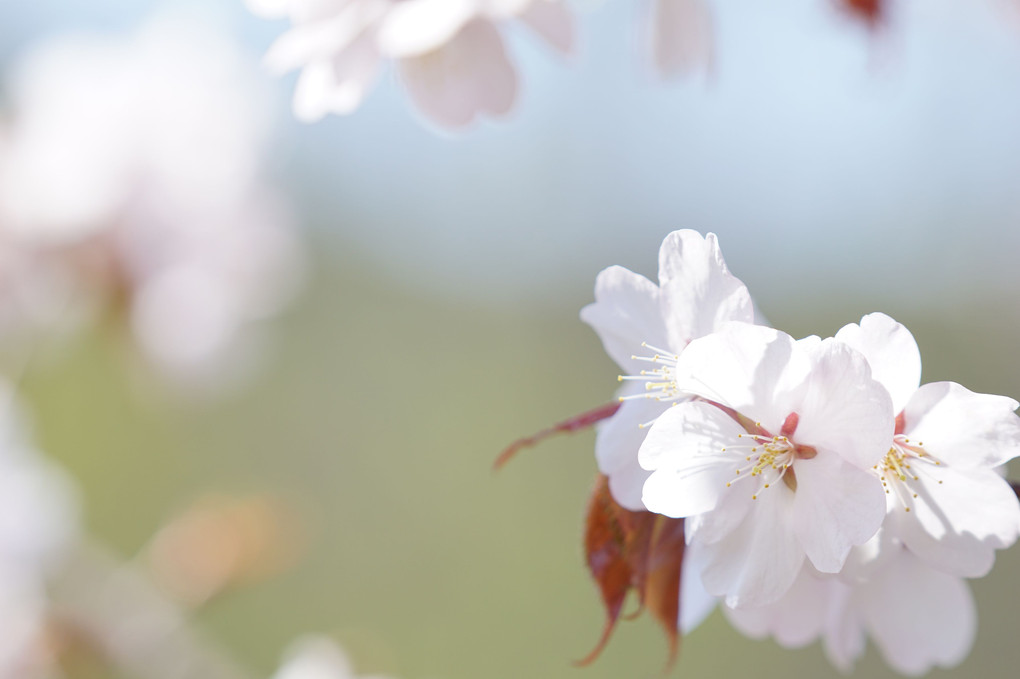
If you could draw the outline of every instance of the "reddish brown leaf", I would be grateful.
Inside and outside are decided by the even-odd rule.
[[[618,411],[621,405],[620,401],[615,401],[577,415],[530,436],[518,439],[500,453],[494,463],[494,469],[498,470],[503,466],[523,448],[532,447],[555,434],[564,433],[573,433],[590,427],[602,420],[610,417]]]
[[[606,621],[596,648],[577,665],[585,665],[594,661],[605,647],[619,619],[627,594],[632,590],[637,592],[642,609],[646,608],[666,631],[670,647],[668,667],[674,662],[679,644],[678,621],[681,571],[684,545],[683,521],[660,516],[646,511],[630,511],[617,504],[610,494],[607,477],[599,475],[589,502],[585,534],[585,551],[590,571],[599,588],[606,612]]]
[[[680,587],[685,541],[683,520],[658,516],[647,562],[647,570],[642,598],[648,611],[655,618],[666,633],[669,644],[669,652],[666,666],[667,670],[673,666],[678,655],[680,638],[678,625],[679,621]]]

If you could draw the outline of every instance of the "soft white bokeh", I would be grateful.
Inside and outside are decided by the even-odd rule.
[[[8,326],[58,320],[90,306],[123,308],[143,354],[163,373],[187,383],[225,375],[244,363],[252,323],[275,313],[294,291],[302,260],[287,206],[265,177],[270,102],[253,58],[199,13],[157,16],[132,35],[68,34],[49,39],[25,54],[11,71],[0,174],[0,237],[9,249],[0,261],[0,321]]]

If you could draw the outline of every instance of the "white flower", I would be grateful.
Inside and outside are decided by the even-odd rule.
[[[123,309],[146,357],[169,376],[186,382],[221,376],[245,355],[251,324],[274,313],[292,294],[301,260],[287,208],[261,175],[260,158],[267,141],[267,99],[257,85],[258,70],[231,43],[200,20],[164,17],[125,39],[80,34],[56,38],[33,49],[13,70],[0,171],[0,243],[9,250],[0,260],[0,321],[12,327],[20,314],[26,325],[43,324],[71,311],[113,305]]]
[[[884,529],[932,568],[965,577],[982,577],[992,568],[995,550],[1011,546],[1020,534],[1020,503],[1010,485],[996,472],[998,467],[1020,454],[1020,418],[1014,412],[1019,403],[1007,397],[974,393],[951,381],[920,385],[921,361],[917,345],[907,329],[886,315],[875,313],[838,331],[836,339],[856,348],[867,357],[874,375],[890,392],[897,424],[886,455],[876,469],[886,487],[888,514]]]
[[[646,32],[652,60],[659,73],[666,77],[686,75],[691,72],[710,68],[713,57],[714,45],[712,14],[705,0],[650,0]]]
[[[285,654],[284,660],[272,679],[356,679],[356,676],[346,655],[333,641],[325,637],[304,637],[293,643]],[[363,676],[359,679],[385,679],[379,676],[374,677]]]
[[[931,568],[898,543],[886,538],[881,549],[882,557],[864,580],[851,584],[836,576],[825,576],[806,566],[785,596],[769,606],[723,610],[734,627],[747,636],[758,639],[772,637],[785,648],[800,648],[822,637],[829,660],[842,671],[849,672],[870,637],[887,663],[902,674],[921,675],[934,666],[951,667],[962,661],[972,647],[976,631],[976,610],[969,588],[964,580]]]
[[[668,234],[659,250],[659,285],[622,267],[610,267],[599,274],[595,287],[595,302],[582,310],[581,318],[597,332],[607,352],[627,376],[621,377],[626,383],[619,396],[623,402],[619,411],[599,427],[596,442],[596,456],[600,471],[609,477],[610,489],[616,502],[631,510],[645,509],[641,499],[642,487],[649,474],[638,465],[637,453],[647,431],[644,425],[654,420],[672,404],[689,398],[673,389],[645,389],[649,380],[642,372],[661,375],[668,385],[667,374],[674,359],[692,340],[713,332],[729,321],[754,321],[754,307],[746,286],[727,269],[714,234],[703,236],[690,229]]]
[[[287,4],[270,0],[247,0],[253,11],[265,15],[288,15],[295,26],[272,46],[265,60],[272,70],[280,72],[302,67],[294,98],[295,116],[311,122],[331,113],[346,114],[357,109],[378,77],[384,62],[394,59],[413,102],[428,119],[446,127],[462,127],[485,115],[498,116],[508,113],[517,97],[517,74],[505,48],[501,30],[510,21],[522,22],[553,47],[567,53],[573,45],[573,21],[562,0],[296,0]]]
[[[681,402],[657,418],[639,452],[640,466],[653,472],[644,485],[643,500],[648,510],[687,520],[688,540],[702,543],[708,556],[701,576],[707,589],[734,607],[763,605],[779,599],[794,581],[806,557],[819,572],[839,573],[852,546],[863,544],[877,532],[886,513],[881,483],[869,470],[885,456],[893,429],[891,402],[887,391],[872,378],[864,356],[839,341],[811,339],[797,342],[779,330],[733,322],[716,333],[692,342],[675,360],[668,388],[697,394],[705,400]]]

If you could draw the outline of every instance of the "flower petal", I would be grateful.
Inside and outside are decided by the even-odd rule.
[[[666,322],[671,347],[681,349],[692,340],[716,331],[726,321],[754,322],[754,308],[750,295],[744,284],[730,273],[725,264],[714,233],[703,236],[694,230],[680,230],[669,234],[662,244],[659,254],[659,275],[662,315]]]
[[[676,365],[676,380],[678,388],[732,408],[755,421],[761,422],[767,430],[778,433],[785,419],[799,404],[798,392],[811,367],[807,353],[801,350],[790,336],[770,328],[735,322],[726,324],[713,334],[695,340],[681,353]]]
[[[733,626],[746,636],[756,639],[763,639],[771,636],[782,646],[788,648],[799,648],[807,645],[821,636],[828,620],[835,581],[822,579],[813,574],[810,568],[805,567],[785,595],[775,603],[765,606],[734,609],[727,607],[723,608],[724,613]]]
[[[518,18],[527,25],[553,47],[565,54],[571,53],[575,43],[575,29],[573,16],[567,7],[559,2],[543,0],[534,0]]]
[[[654,0],[649,17],[649,40],[653,62],[660,73],[666,77],[682,76],[698,69],[707,69],[713,58],[713,23],[711,13],[704,0]]]
[[[805,384],[798,409],[800,417],[796,435],[797,443],[815,446],[820,451],[831,451],[852,464],[865,469],[870,468],[885,456],[892,442],[894,430],[894,415],[888,391],[872,378],[868,363],[865,356],[845,344],[830,338],[821,342],[811,352],[814,365]]]
[[[737,481],[735,469],[740,466],[741,457],[736,453],[723,451],[726,446],[736,443],[738,435],[744,431],[734,420],[717,408],[706,403],[697,401],[683,403],[667,409],[652,426],[640,448],[638,459],[643,468],[653,472],[644,487],[643,502],[649,511],[676,518],[683,518],[715,510],[728,512],[728,507],[719,507],[720,500],[727,492],[730,482]]]
[[[872,377],[885,387],[892,397],[894,414],[900,413],[920,384],[921,374],[921,359],[919,350],[913,336],[906,327],[881,312],[865,315],[859,324],[849,324],[836,332],[835,339],[852,347],[864,355],[870,365]]]
[[[876,534],[886,515],[886,500],[880,481],[876,476],[850,465],[837,456],[820,452],[815,458],[796,461],[794,466],[797,482],[792,519],[798,536],[811,563],[822,573],[836,573],[841,570],[852,547],[864,544]]]
[[[718,599],[710,594],[705,588],[701,580],[701,572],[704,565],[704,557],[698,544],[693,544],[685,547],[684,560],[681,575],[681,588],[679,623],[681,634],[686,635],[695,629],[708,617],[718,604]]]
[[[1020,534],[1020,504],[1011,486],[992,469],[963,470],[931,465],[915,462],[913,466],[919,479],[907,485],[918,497],[906,498],[910,512],[896,502],[890,511],[894,522],[889,526],[911,551],[931,567],[961,577],[982,577],[988,573],[994,561],[994,551],[1012,545]]]
[[[866,644],[865,626],[858,608],[854,603],[854,588],[836,580],[831,582],[829,616],[824,637],[824,650],[827,657],[834,666],[843,673],[848,673],[852,670],[854,662],[863,654]]]
[[[622,402],[618,411],[611,417],[599,423],[596,434],[595,453],[600,472],[609,477],[609,487],[615,501],[630,511],[642,511],[646,509],[642,501],[643,486],[650,473],[639,466],[638,451],[650,428],[643,425],[657,419],[669,405],[653,399],[629,399]],[[643,386],[636,382],[630,382],[617,393],[621,396],[644,392]]]
[[[1020,454],[1020,418],[1014,412],[1019,404],[1011,398],[972,392],[958,384],[950,382],[937,382],[922,386],[909,401],[903,413],[905,426],[904,433],[922,444],[925,450],[943,462],[958,468],[992,467],[1001,465]]]
[[[508,57],[500,34],[492,24],[486,21],[474,20],[465,25],[458,34],[440,48],[419,56],[399,60],[398,64],[401,78],[419,111],[437,124],[451,128],[464,127],[483,114],[498,116],[508,113],[516,99],[517,87],[517,75]]]
[[[595,287],[595,302],[581,309],[581,319],[592,327],[599,336],[608,355],[628,374],[637,374],[646,365],[630,357],[641,352],[643,342],[664,348],[667,343],[666,332],[659,306],[659,288],[646,278],[619,266],[612,266],[602,271],[597,277]]]
[[[779,600],[789,589],[804,563],[805,553],[792,527],[793,493],[781,485],[760,494],[754,506],[727,536],[717,542],[705,545],[706,564],[702,572],[702,580],[709,593],[725,597],[726,604],[733,608],[763,606]]]
[[[974,602],[968,587],[963,580],[928,567],[904,549],[902,557],[892,560],[878,579],[854,592],[871,636],[885,660],[895,669],[903,674],[920,675],[933,666],[951,667],[963,660],[973,644],[976,628],[976,614]]]
[[[453,39],[478,13],[478,3],[474,0],[405,0],[392,4],[378,31],[378,43],[380,51],[387,56],[395,58],[415,57],[437,49]]]

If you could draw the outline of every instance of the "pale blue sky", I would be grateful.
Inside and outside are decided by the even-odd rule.
[[[718,0],[718,61],[714,76],[665,85],[650,73],[634,46],[635,19],[643,3],[609,0],[589,5],[581,20],[582,49],[566,64],[522,34],[515,41],[524,81],[524,93],[513,117],[451,138],[422,125],[390,78],[355,115],[306,126],[291,121],[286,108],[294,77],[271,82],[281,110],[275,169],[292,185],[309,220],[331,230],[339,247],[370,259],[386,273],[444,295],[537,301],[589,287],[595,271],[615,261],[653,275],[657,243],[673,227],[717,231],[732,269],[765,295],[819,294],[846,289],[925,303],[934,299],[1020,283],[1014,263],[1020,244],[1020,25],[1009,25],[993,0],[915,0],[903,2],[891,32],[876,40],[831,12],[827,0],[790,0],[767,4],[736,0]],[[183,3],[130,0],[38,0],[5,8],[0,28],[0,57],[7,59],[32,40],[55,28],[129,26],[157,8]],[[286,25],[249,17],[239,0],[204,0],[223,10],[223,21],[258,55]]]

